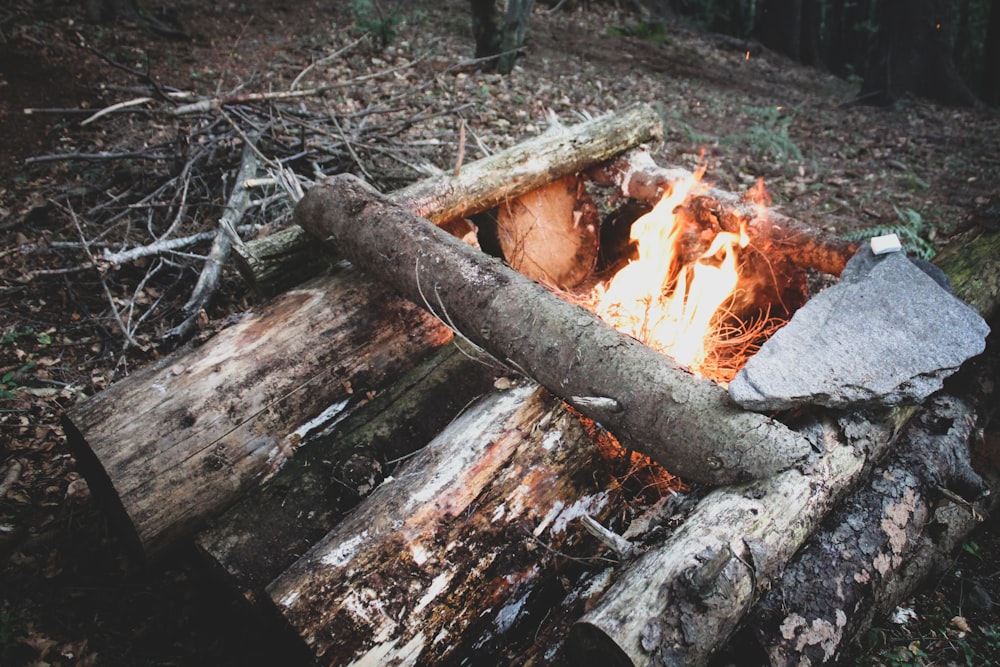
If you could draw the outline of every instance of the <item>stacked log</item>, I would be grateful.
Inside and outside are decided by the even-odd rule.
[[[153,556],[173,542],[192,533],[278,469],[310,432],[341,418],[451,339],[450,331],[424,310],[397,298],[363,278],[336,257],[325,256],[326,274],[294,289],[285,290],[197,349],[181,349],[67,412],[65,421],[69,442],[96,496],[102,499],[138,556]],[[499,201],[596,164],[657,136],[661,129],[658,116],[648,105],[637,105],[617,114],[595,119],[570,129],[557,127],[553,132],[466,166],[460,174],[427,179],[397,193],[394,200],[442,223],[493,206]],[[296,281],[316,268],[298,253],[310,244],[297,227],[290,234],[264,241],[268,252],[252,252],[256,284],[287,284],[273,276],[291,264]]]
[[[216,424],[231,437],[191,448],[188,462],[146,469],[170,482],[147,498],[134,483],[122,496],[123,514],[135,527],[143,524],[138,502],[175,504],[186,472],[200,470],[199,485],[212,484],[210,461],[249,462],[224,488],[225,502],[196,499],[182,523],[149,522],[136,539],[149,549],[169,542],[211,516],[217,524],[196,539],[203,552],[246,597],[277,612],[323,664],[458,664],[472,656],[499,664],[704,664],[737,633],[744,632],[775,662],[810,662],[834,657],[871,615],[884,609],[960,539],[988,506],[975,496],[1000,484],[968,463],[969,447],[990,416],[989,381],[956,384],[921,408],[844,413],[816,410],[775,420],[730,406],[723,393],[594,321],[591,316],[444,236],[394,199],[381,197],[349,179],[336,179],[310,191],[295,217],[359,266],[407,295],[419,307],[385,296],[350,311],[341,311],[342,288],[317,296],[331,278],[357,280],[355,291],[381,294],[374,281],[345,268],[277,299],[200,348],[167,359],[136,383],[94,399],[72,414],[70,425],[79,446],[113,489],[123,488],[132,468],[188,446],[161,432],[140,449],[106,434],[130,426],[121,408],[138,388],[161,395],[146,414],[183,429]],[[247,403],[264,428],[245,418],[237,401],[217,411],[184,395],[237,367],[246,384],[265,377],[233,362],[240,343],[265,360],[264,326],[289,326],[290,317],[312,323],[275,355],[289,361],[329,331],[318,325],[342,317],[344,337],[330,372],[311,376]],[[718,215],[751,220],[751,236],[786,260],[836,273],[854,248],[779,216],[756,217],[738,197],[714,191],[700,204]],[[823,578],[809,555],[840,539],[867,512],[865,528],[884,539],[876,552],[847,548],[858,567],[835,575],[861,583],[825,609],[777,607],[807,578]],[[628,490],[613,462],[632,456],[611,447],[602,426],[693,480],[721,487],[668,495],[648,510]],[[956,279],[956,292],[987,316],[997,312],[996,259],[996,233],[971,237],[956,263],[941,262]],[[590,169],[589,176],[651,201],[679,174],[632,153]],[[413,349],[401,364],[355,351],[380,326]],[[396,331],[386,320],[427,308],[455,328],[462,351],[435,351],[452,335],[424,313]],[[329,499],[329,485],[342,482],[349,471],[361,502],[350,514]],[[307,431],[325,431],[279,472],[257,453],[281,456]],[[317,318],[285,305],[293,296],[303,303],[329,299],[331,311]],[[335,386],[333,404],[343,411],[334,419],[315,420]],[[287,418],[294,396],[311,393],[308,408]],[[932,539],[919,533],[926,516],[942,523]],[[129,457],[109,466],[109,445],[94,442],[114,443]],[[993,361],[975,371],[995,385],[998,369]],[[164,384],[191,369],[198,384]],[[344,373],[342,367],[358,356],[364,368]],[[221,510],[250,487],[252,492],[223,515]],[[264,432],[269,448],[245,447]],[[891,486],[893,502],[873,505]],[[511,382],[511,369],[531,378]],[[774,585],[780,598],[760,598]]]

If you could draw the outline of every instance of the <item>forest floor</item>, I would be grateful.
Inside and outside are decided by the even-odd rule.
[[[1000,116],[987,110],[945,108],[913,99],[886,110],[851,104],[859,85],[791,62],[754,44],[676,24],[655,30],[610,3],[593,3],[593,9],[551,13],[537,6],[522,59],[507,78],[481,72],[473,61],[467,2],[400,2],[399,22],[352,14],[348,3],[176,2],[160,22],[187,30],[189,40],[154,35],[141,23],[122,21],[110,27],[87,22],[80,3],[15,0],[0,9],[0,442],[0,665],[252,665],[284,662],[265,632],[248,631],[257,621],[214,580],[188,547],[182,546],[151,565],[131,563],[77,470],[59,422],[64,410],[177,346],[164,333],[184,319],[180,308],[192,290],[207,243],[119,267],[100,260],[101,253],[149,243],[176,220],[175,237],[212,229],[240,160],[240,131],[267,125],[268,149],[309,178],[345,169],[366,174],[382,189],[392,189],[432,171],[453,169],[463,144],[467,162],[545,130],[553,113],[566,124],[647,100],[664,116],[665,136],[653,153],[659,163],[693,168],[704,159],[707,180],[727,190],[742,192],[763,176],[776,205],[792,217],[840,234],[903,226],[928,253],[961,227],[995,215],[1000,201]],[[904,606],[915,612],[905,625],[884,621],[845,662],[864,664],[1000,664],[1000,625],[989,611],[989,598],[1000,601],[1000,531],[994,518],[973,536],[951,567]],[[164,98],[183,90],[204,98],[305,88],[330,83],[339,87],[289,102],[279,114],[258,103],[178,117]],[[257,299],[232,270],[197,325],[202,339]],[[250,218],[257,234],[288,219],[280,192]],[[151,98],[84,123],[98,109],[142,97]],[[362,27],[386,29],[386,44],[362,36]]]

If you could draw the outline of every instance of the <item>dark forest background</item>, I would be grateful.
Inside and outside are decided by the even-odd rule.
[[[756,38],[760,43],[801,63],[822,68],[844,78],[856,77],[862,84],[859,102],[874,104],[892,104],[909,93],[951,105],[1000,104],[1000,0],[650,0],[641,4],[653,15],[665,21],[678,16],[695,22],[707,29],[737,37]]]

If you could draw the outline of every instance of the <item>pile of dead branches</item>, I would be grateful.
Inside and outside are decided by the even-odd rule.
[[[67,124],[61,150],[27,159],[33,170],[55,170],[62,175],[46,198],[45,214],[55,230],[71,230],[72,236],[57,232],[23,245],[20,252],[41,255],[29,279],[63,279],[74,301],[86,302],[89,313],[116,343],[123,362],[128,348],[148,349],[166,340],[180,341],[208,324],[207,306],[218,289],[232,248],[286,225],[293,205],[314,182],[335,173],[352,172],[387,190],[438,171],[433,161],[442,142],[414,140],[427,120],[460,114],[469,104],[429,106],[415,112],[412,97],[437,84],[433,78],[419,87],[393,85],[392,78],[421,61],[407,58],[377,71],[332,80],[325,68],[366,45],[364,38],[350,42],[306,66],[281,91],[249,92],[242,87],[222,95],[200,98],[98,54],[103,60],[139,80],[140,86],[123,87],[124,99]],[[26,113],[59,113],[58,109],[28,109]],[[101,306],[87,298],[94,293],[104,297]]]

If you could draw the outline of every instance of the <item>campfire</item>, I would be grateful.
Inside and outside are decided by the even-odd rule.
[[[177,352],[69,412],[66,429],[95,491],[102,490],[138,546],[150,554],[198,530],[197,545],[248,599],[265,601],[323,664],[451,664],[473,655],[505,665],[517,651],[547,664],[562,643],[575,657],[702,664],[744,623],[766,623],[778,634],[766,644],[831,651],[855,605],[840,609],[841,593],[915,561],[904,553],[934,512],[919,488],[886,483],[912,474],[871,474],[874,463],[898,446],[907,412],[829,403],[826,387],[808,397],[736,399],[733,388],[760,389],[760,372],[744,380],[757,361],[768,357],[778,378],[857,357],[866,350],[839,348],[823,327],[864,328],[870,342],[882,320],[901,328],[907,311],[936,315],[944,301],[927,301],[930,279],[901,253],[880,259],[766,208],[763,188],[744,196],[717,191],[684,170],[660,167],[636,144],[649,140],[660,120],[650,108],[586,123],[566,135],[546,136],[387,196],[345,174],[315,185],[297,206],[289,243],[327,241],[340,257],[327,274],[287,291],[200,346]],[[874,500],[862,508],[866,552],[853,553],[835,530],[836,558],[821,561],[848,569],[825,600],[836,613],[787,607],[796,590],[823,579],[811,569],[788,579],[766,618],[755,605],[846,493],[872,479]],[[681,500],[670,491],[647,508],[637,506],[597,450],[604,430],[698,488]],[[976,411],[955,400],[929,416],[926,454],[909,454],[906,461],[932,460],[946,445],[967,457]],[[496,231],[509,266],[435,226],[498,207],[506,219]],[[789,361],[768,352],[810,312],[821,327]],[[326,498],[332,479],[370,493],[347,518]],[[957,333],[932,350],[917,347],[918,361],[959,347]],[[954,318],[979,348],[984,334],[976,321]],[[294,256],[270,238],[261,259]],[[936,358],[935,384],[960,361]],[[296,453],[269,483],[260,483],[288,452]],[[810,296],[813,277],[841,276]],[[532,212],[532,200],[546,200],[544,217]],[[855,388],[838,367],[832,381]],[[806,407],[784,423],[786,405]],[[650,131],[619,143],[636,126]],[[420,549],[400,538],[419,534]]]
[[[765,304],[752,316],[747,312],[756,278],[748,275],[750,264],[744,256],[750,242],[746,220],[739,220],[737,229],[725,229],[698,219],[690,203],[694,197],[703,196],[709,188],[700,180],[705,171],[702,167],[691,178],[672,183],[655,206],[631,225],[631,238],[635,245],[637,257],[594,291],[594,310],[603,320],[703,376],[725,385],[767,336],[783,324],[785,320],[769,317],[770,304]],[[765,215],[763,183],[755,192],[759,218]]]

